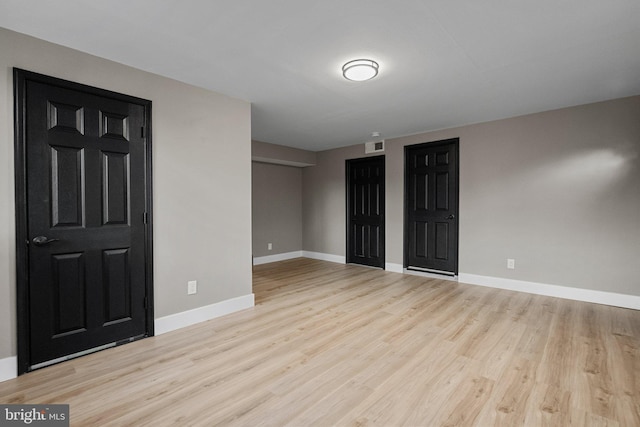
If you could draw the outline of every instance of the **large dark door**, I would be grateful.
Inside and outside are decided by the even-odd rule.
[[[19,307],[20,325],[19,371],[24,372],[79,353],[152,334],[151,293],[150,177],[149,102],[34,74],[16,70],[17,157],[18,217],[21,224],[18,229],[19,271]]]
[[[410,146],[405,147],[405,268],[423,270],[457,275],[458,260],[458,138]]]
[[[385,267],[385,222],[384,218],[385,204],[385,192],[384,185],[385,179],[384,156],[378,156],[346,161],[347,186],[347,262],[383,268]]]

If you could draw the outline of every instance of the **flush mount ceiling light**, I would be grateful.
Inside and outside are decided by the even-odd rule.
[[[371,79],[377,75],[379,66],[377,62],[367,59],[359,59],[347,62],[342,68],[343,75],[346,79],[354,81],[365,81]]]

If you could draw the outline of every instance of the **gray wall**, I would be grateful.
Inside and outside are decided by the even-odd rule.
[[[345,256],[346,240],[345,228],[346,224],[346,202],[345,159],[365,157],[364,145],[360,145],[319,152],[316,157],[316,166],[305,168],[303,173],[303,249],[306,251]],[[390,170],[386,171],[388,183]],[[387,262],[389,262],[389,254],[387,254]]]
[[[251,177],[250,104],[218,94],[9,31],[0,28],[0,167],[0,325],[0,359],[16,355],[14,179],[13,93],[12,66],[148,99],[153,102],[153,123],[154,235],[155,315],[161,317],[251,293]],[[198,280],[198,294],[187,297],[186,286],[187,280]]]
[[[632,97],[406,137],[386,141],[386,262],[403,264],[403,151],[405,145],[456,137],[460,137],[460,272],[465,273],[636,295],[640,294],[640,97]],[[317,166],[303,169],[303,250],[345,256],[345,203],[344,160],[350,158],[364,157],[363,145],[317,153]],[[516,270],[506,270],[506,258],[516,258]]]
[[[303,167],[315,165],[316,159],[316,153],[311,151],[303,150],[285,146],[254,140],[252,142],[252,160],[262,162],[285,165]]]
[[[298,251],[302,250],[302,168],[256,162],[252,162],[252,233],[253,255],[258,257]],[[270,241],[273,245],[273,249],[269,251],[266,246]]]

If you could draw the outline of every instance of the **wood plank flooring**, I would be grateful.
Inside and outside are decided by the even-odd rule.
[[[69,403],[73,426],[371,426],[640,426],[640,312],[625,309],[481,287],[307,259],[298,259],[254,267],[255,308],[53,366],[0,383],[0,403]]]

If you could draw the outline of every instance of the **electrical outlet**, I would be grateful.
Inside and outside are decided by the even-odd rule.
[[[188,281],[188,289],[187,291],[188,295],[196,294],[197,292],[197,281]]]
[[[268,250],[272,250],[273,246],[272,243],[268,243],[267,246],[268,246]]]
[[[507,268],[510,269],[515,269],[515,259],[507,259]]]

